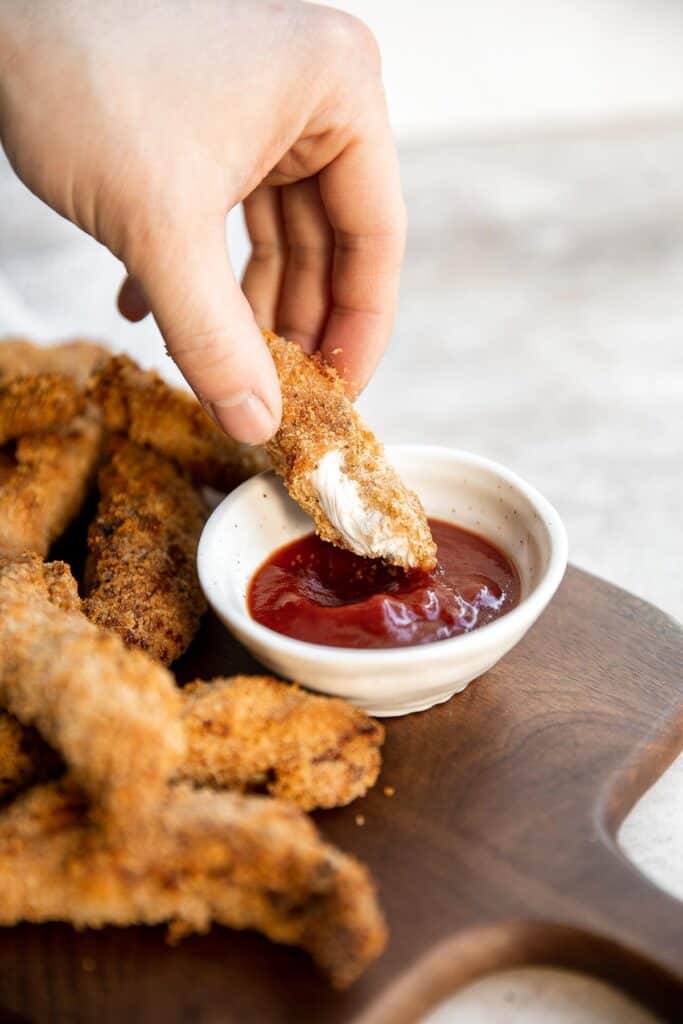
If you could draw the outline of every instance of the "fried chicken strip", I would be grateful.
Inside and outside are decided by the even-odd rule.
[[[24,435],[31,434],[67,423],[83,410],[83,399],[75,384],[68,376],[53,374],[37,374],[13,378],[4,383],[0,383],[0,445]]]
[[[186,476],[164,457],[128,441],[122,441],[100,471],[98,479],[100,498],[96,516],[89,530],[84,611],[90,620],[119,634],[126,644],[144,650],[169,665],[188,647],[196,632],[206,605],[196,572],[196,553],[199,536],[208,512],[202,497]]]
[[[79,784],[102,806],[104,812],[123,823],[152,812],[170,777],[178,771],[186,749],[179,711],[180,700],[173,676],[141,651],[127,649],[119,637],[99,629],[82,615],[75,582],[64,563],[43,564],[36,555],[29,554],[13,559],[0,559],[0,704],[26,726],[34,726],[66,762]]]
[[[24,339],[7,338],[0,340],[0,381],[4,382],[18,376],[53,373],[69,377],[79,389],[83,389],[94,369],[110,357],[110,352],[103,346],[95,342],[78,339],[54,345],[39,345]]]
[[[80,389],[84,387],[94,369],[110,357],[111,353],[105,346],[89,340],[75,339],[57,344],[45,345],[34,343],[22,338],[9,337],[0,340],[0,382],[19,376],[46,373],[55,373],[70,377]]]
[[[380,748],[384,738],[384,728],[361,710],[343,700],[312,695],[296,686],[269,677],[239,676],[207,682],[197,681],[180,690],[181,714],[187,749],[176,779],[220,789],[247,791],[262,788],[273,796],[293,803],[305,810],[342,806],[363,795],[375,783],[381,764]],[[8,714],[0,714],[0,797],[9,797],[27,785],[45,778],[46,758],[52,772],[60,762],[55,753]]]
[[[281,426],[266,448],[276,471],[281,476],[292,498],[313,518],[316,531],[321,538],[362,556],[382,558],[388,562],[406,568],[432,569],[436,563],[436,549],[424,511],[416,495],[405,487],[396,472],[386,460],[383,447],[362,421],[345,393],[341,379],[318,355],[309,356],[297,345],[264,330],[264,335],[275,363],[282,389],[283,411]]]
[[[266,797],[248,797],[173,786],[155,812],[148,828],[138,836],[104,833],[88,818],[86,802],[77,787],[65,781],[39,786],[17,799],[0,818],[0,924],[6,926],[21,922],[67,921],[78,927],[170,923],[176,934],[207,931],[212,920],[236,929],[257,929],[274,941],[304,948],[338,988],[348,986],[382,951],[387,934],[369,874],[359,862],[322,841],[311,822],[297,808]]]
[[[0,466],[0,554],[11,555],[30,550],[46,555],[52,543],[78,514],[89,491],[100,455],[103,429],[97,416],[87,413],[66,426],[43,433],[21,437],[17,443],[13,457]]]
[[[144,371],[130,358],[122,355],[112,358],[93,375],[90,393],[102,409],[107,427],[112,431],[127,434],[132,441],[151,448],[174,461],[200,483],[228,492],[248,477],[270,467],[263,450],[247,446],[234,441],[215,425],[195,398],[181,390],[168,385],[154,371]]]
[[[375,782],[381,765],[380,748],[385,733],[381,726],[361,710],[342,700],[312,695],[294,685],[259,676],[240,676],[191,684],[182,692],[182,715],[189,748],[179,776],[195,784],[206,784],[221,788],[245,790],[263,786],[271,795],[294,803],[306,810],[341,806],[364,794]]]

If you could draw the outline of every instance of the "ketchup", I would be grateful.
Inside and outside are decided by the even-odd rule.
[[[248,606],[253,619],[277,632],[312,643],[351,648],[388,648],[426,644],[471,631],[505,614],[519,603],[520,583],[517,571],[505,555],[484,538],[449,523],[433,519],[429,522],[438,551],[438,567],[429,573],[418,570],[406,571],[377,560],[367,559],[338,548],[310,534],[277,550],[255,573],[248,592]]]

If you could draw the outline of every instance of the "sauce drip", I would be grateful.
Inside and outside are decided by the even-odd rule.
[[[432,572],[406,571],[380,561],[363,558],[338,548],[310,534],[279,549],[257,570],[249,587],[248,606],[253,619],[277,632],[312,643],[351,648],[388,648],[426,644],[471,631],[505,614],[520,602],[520,583],[517,571],[505,555],[484,538],[447,522],[430,518],[430,525],[438,550],[438,565]]]

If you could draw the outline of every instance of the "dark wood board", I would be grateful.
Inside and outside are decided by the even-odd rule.
[[[302,953],[272,945],[255,934],[238,934],[221,928],[168,949],[159,928],[77,933],[65,926],[27,926],[0,932],[0,1004],[14,1020],[73,1022],[239,1022],[243,1024],[400,1024],[416,1019],[449,992],[487,971],[527,963],[550,963],[587,970],[615,982],[671,1021],[683,1019],[683,905],[652,885],[619,852],[613,836],[630,807],[683,747],[683,631],[662,612],[604,582],[571,568],[553,603],[522,643],[497,667],[446,704],[424,713],[388,721],[383,773],[375,791],[349,808],[316,815],[325,836],[364,859],[375,874],[391,930],[389,947],[379,962],[347,993],[332,992]],[[181,680],[256,667],[214,619],[209,617],[193,648],[177,667]],[[391,799],[383,794],[385,784],[397,789]]]

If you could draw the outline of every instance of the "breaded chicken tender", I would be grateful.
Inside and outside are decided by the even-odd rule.
[[[122,355],[112,358],[94,374],[89,392],[102,409],[106,425],[113,432],[125,433],[132,441],[151,448],[175,462],[200,483],[228,492],[249,477],[270,466],[263,450],[238,443],[227,436],[209,417],[194,397],[179,389],[169,386],[154,371],[144,371],[130,358]]]
[[[317,355],[309,356],[297,345],[264,330],[264,335],[275,363],[282,391],[283,411],[281,426],[266,448],[276,471],[281,476],[291,496],[313,519],[316,531],[321,538],[362,556],[381,558],[390,563],[407,568],[432,569],[436,563],[436,549],[424,511],[417,496],[404,486],[395,470],[387,462],[383,447],[364,424],[346,395],[340,377]]]
[[[89,819],[83,795],[69,780],[39,786],[17,799],[0,818],[0,925],[29,922],[68,921],[79,928],[172,922],[172,934],[207,931],[212,921],[239,929],[257,929],[276,942],[303,947],[338,988],[348,986],[382,951],[387,933],[368,872],[359,862],[322,841],[311,822],[298,809],[267,797],[251,797],[173,786],[140,835],[105,833]]]
[[[63,375],[46,373],[13,378],[4,383],[0,382],[0,445],[24,435],[31,434],[69,423],[83,408],[83,398],[72,379]]]
[[[382,727],[361,710],[340,699],[312,695],[296,686],[262,676],[240,676],[190,684],[182,692],[182,714],[188,747],[180,777],[195,784],[205,784],[221,788],[246,790],[263,787],[273,796],[295,803],[306,810],[341,806],[364,794],[375,782],[381,765],[380,748],[385,734]]]
[[[14,559],[0,559],[0,703],[24,725],[34,727],[63,758],[77,780],[110,817],[122,824],[152,812],[168,781],[178,770],[186,751],[179,711],[181,702],[174,679],[167,670],[140,651],[127,649],[119,637],[99,629],[80,612],[76,586],[66,566],[56,562],[46,567],[35,554],[27,554]]]
[[[199,536],[208,512],[205,502],[190,480],[171,462],[153,451],[125,440],[114,446],[110,459],[99,472],[99,505],[88,535],[89,556],[86,568],[86,597],[83,610],[90,620],[119,634],[126,644],[146,651],[168,665],[188,647],[196,632],[206,604],[196,571],[196,553]]]
[[[20,438],[12,457],[6,458],[0,469],[0,554],[11,555],[30,550],[45,556],[52,544],[78,514],[89,491],[101,453],[102,429],[100,421],[94,414],[86,413],[66,426],[49,431]]]
[[[220,789],[243,791],[264,789],[273,796],[296,804],[304,810],[342,806],[365,794],[375,782],[381,766],[380,748],[385,735],[381,725],[346,701],[310,694],[296,686],[265,676],[238,676],[209,682],[196,681],[180,691],[182,721],[187,749],[176,779]],[[50,748],[9,714],[0,712],[0,797],[7,798],[27,785],[45,778],[45,761],[52,770],[62,762]]]
[[[55,373],[69,377],[81,390],[85,386],[93,370],[112,355],[107,348],[95,342],[77,339],[54,345],[39,345],[23,339],[8,338],[0,340],[0,382],[19,376],[46,373]]]
[[[8,800],[22,790],[36,783],[53,777],[63,769],[63,764],[57,754],[46,744],[35,730],[22,726],[16,718],[8,713],[0,711],[0,804]]]

